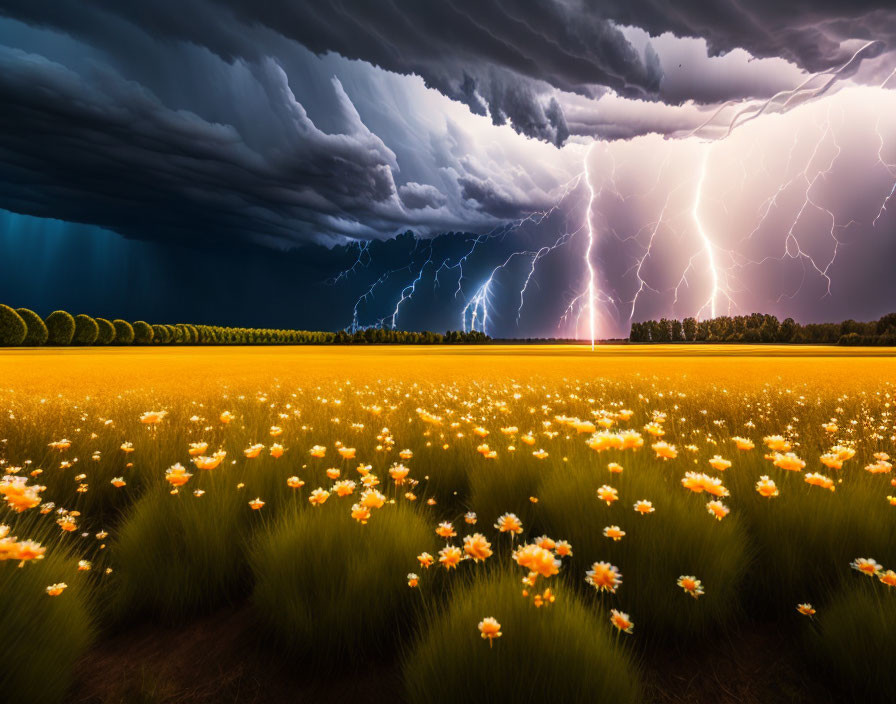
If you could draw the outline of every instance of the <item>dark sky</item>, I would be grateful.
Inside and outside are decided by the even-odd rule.
[[[77,0],[0,0],[0,300],[16,305],[155,320],[334,329],[354,324],[441,329],[475,325],[500,336],[589,336],[625,335],[630,321],[657,316],[763,311],[810,320],[875,317],[896,307],[896,284],[887,267],[896,256],[896,146],[896,11],[890,2],[684,0],[676,3],[519,0],[512,2],[308,2]]]

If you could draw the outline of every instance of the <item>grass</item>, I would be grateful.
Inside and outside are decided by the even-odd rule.
[[[848,564],[862,556],[896,568],[895,472],[866,472],[881,451],[896,456],[896,358],[879,350],[759,347],[601,347],[594,353],[574,346],[486,348],[332,348],[12,350],[0,353],[0,472],[43,486],[40,508],[0,511],[12,534],[41,542],[48,555],[19,569],[13,559],[0,562],[0,598],[8,605],[0,626],[17,664],[6,689],[22,701],[60,701],[76,661],[95,634],[138,627],[141,619],[177,624],[251,600],[259,632],[276,643],[283,663],[309,662],[321,670],[363,660],[394,666],[402,658],[409,697],[491,697],[498,682],[507,696],[574,697],[577,681],[636,698],[641,671],[632,662],[654,663],[672,646],[685,655],[772,621],[790,638],[810,628],[811,652],[793,655],[810,675],[831,671],[844,692],[893,686],[874,652],[886,653],[892,587],[864,580]],[[511,560],[511,551],[544,535],[573,544],[558,573],[538,585],[556,590],[556,603],[539,609],[520,595],[523,570]],[[482,533],[494,552],[483,563],[423,569],[416,556],[462,542],[472,532]],[[601,421],[642,434],[641,449],[594,451],[585,422]],[[729,514],[718,522],[705,508],[710,497],[682,486],[687,471],[702,472],[723,482]],[[783,434],[806,465],[800,472],[774,467],[762,439]],[[385,501],[363,525],[350,515],[361,495],[363,474],[374,475]],[[623,582],[615,594],[597,594],[584,574],[598,560],[618,566]],[[227,453],[218,468],[199,470],[188,451],[194,441]],[[612,607],[629,613],[636,628],[615,642],[607,616]],[[656,419],[677,456],[659,460],[646,426]],[[505,634],[489,648],[475,627],[488,614],[500,620]],[[820,457],[837,444],[856,450],[840,470],[823,467]],[[512,538],[492,526],[507,511],[520,517],[523,532]],[[177,462],[193,475],[174,495],[164,472]],[[700,578],[706,592],[695,600],[675,584],[681,574]],[[780,495],[762,498],[754,486],[762,474],[775,479]],[[805,483],[810,471],[831,476],[835,492]],[[440,521],[451,521],[458,535],[440,540],[433,530]],[[604,484],[617,489],[619,499],[608,506],[595,493]],[[818,609],[815,621],[800,617],[794,606],[808,600]],[[324,506],[312,507],[308,498],[318,488],[332,492]],[[640,499],[652,500],[656,512],[640,516],[632,507]],[[75,520],[74,531],[59,530],[60,509]],[[410,471],[401,485],[389,474],[399,462]],[[140,422],[147,411],[166,411],[157,425]],[[50,598],[44,588],[64,580],[70,588]],[[336,496],[337,481],[355,482],[351,495]],[[717,454],[731,461],[728,469],[713,469],[708,462]],[[732,437],[749,437],[756,448],[736,450]],[[602,535],[613,524],[626,533],[618,542]],[[577,652],[592,662],[608,659],[619,682]],[[563,661],[569,665],[568,685],[557,682]],[[406,584],[411,571],[421,576],[416,590]],[[257,443],[264,446],[254,459],[244,452]],[[93,569],[79,573],[78,560],[90,560]],[[278,459],[270,454],[274,442],[285,448]]]
[[[591,702],[635,703],[640,701],[637,669],[629,645],[620,641],[628,635],[614,634],[605,613],[587,608],[572,591],[559,587],[555,604],[537,609],[519,595],[519,574],[499,570],[483,571],[456,592],[446,610],[433,609],[429,615],[429,627],[409,649],[403,661],[403,671],[409,700],[412,704],[509,701],[527,703],[555,701],[573,704]],[[475,625],[488,615],[499,620],[502,634],[487,647]]]

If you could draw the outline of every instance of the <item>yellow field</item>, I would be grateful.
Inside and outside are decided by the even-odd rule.
[[[699,644],[736,641],[735,633],[768,622],[793,645],[789,663],[809,681],[824,672],[833,686],[873,694],[896,686],[890,658],[896,615],[896,354],[881,349],[775,346],[492,346],[23,349],[0,351],[0,601],[0,640],[23,666],[0,673],[0,690],[16,701],[61,701],[77,676],[77,659],[109,628],[121,632],[145,618],[182,624],[214,610],[249,607],[260,634],[287,660],[323,668],[376,656],[401,672],[401,694],[410,702],[649,701],[650,666],[673,644],[686,655]],[[116,702],[150,695],[118,691]]]
[[[393,346],[148,348],[0,349],[0,387],[39,393],[118,393],[124,389],[152,388],[160,392],[172,390],[188,394],[222,384],[252,388],[268,387],[274,380],[302,385],[344,379],[366,382],[392,378],[407,381],[515,380],[570,378],[582,379],[671,377],[686,380],[689,385],[760,385],[769,381],[790,384],[823,382],[830,389],[858,388],[896,377],[896,353],[885,348],[843,348],[827,346],[727,345],[665,345],[599,346],[593,353],[588,346],[560,346],[492,345],[483,347],[457,346]]]

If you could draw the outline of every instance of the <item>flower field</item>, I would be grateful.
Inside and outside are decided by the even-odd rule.
[[[183,623],[226,608],[249,608],[273,659],[343,676],[356,663],[374,659],[400,671],[402,695],[408,702],[650,702],[655,665],[667,654],[730,641],[752,624],[771,624],[803,675],[847,700],[888,701],[896,682],[896,357],[877,350],[794,347],[601,347],[594,353],[573,347],[490,346],[479,348],[343,348],[12,350],[0,353],[0,599],[0,634],[6,653],[0,687],[8,701],[65,702],[93,645],[140,622]]]

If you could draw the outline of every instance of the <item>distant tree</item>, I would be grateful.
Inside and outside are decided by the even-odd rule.
[[[75,329],[75,320],[68,312],[58,310],[51,313],[45,320],[48,331],[48,344],[54,346],[65,346],[71,344]]]
[[[23,319],[15,310],[8,306],[0,304],[0,346],[17,346],[22,344],[26,337],[28,330],[26,323]]]
[[[112,321],[115,329],[115,344],[120,345],[131,345],[134,341],[134,330],[130,323],[121,319],[116,319]]]
[[[692,342],[696,340],[697,327],[697,323],[696,319],[692,317],[687,317],[682,323],[682,328],[684,339],[689,342]]]
[[[98,333],[95,344],[100,345],[109,345],[115,340],[116,332],[114,325],[107,319],[99,317],[95,319],[98,327]]]
[[[876,335],[884,335],[891,332],[896,332],[896,313],[890,313],[883,316],[877,321],[876,330]]]
[[[153,341],[154,335],[153,328],[143,320],[133,322],[134,344],[141,345],[148,345]]]
[[[675,342],[679,342],[683,340],[683,327],[682,322],[677,319],[673,319],[670,323],[671,337],[671,341]]]
[[[31,310],[26,308],[18,308],[16,311],[26,324],[27,332],[26,336],[22,343],[24,346],[41,346],[46,344],[48,336],[47,327],[43,320],[38,314]]]
[[[96,342],[99,332],[99,328],[95,319],[85,314],[79,314],[74,317],[75,325],[75,330],[72,340],[72,344],[80,346],[88,346],[92,345]]]

